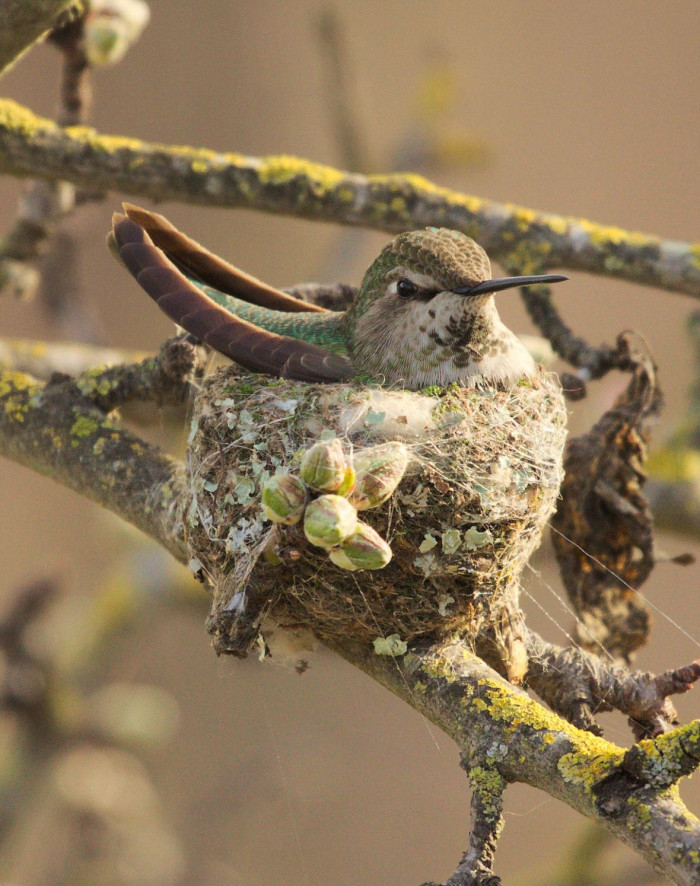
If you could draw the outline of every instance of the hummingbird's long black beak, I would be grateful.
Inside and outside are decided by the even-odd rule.
[[[462,287],[451,290],[456,294],[468,296],[472,296],[500,291],[510,288],[527,286],[529,285],[561,282],[570,279],[566,276],[553,274],[553,275],[520,276],[487,280],[473,286]]]

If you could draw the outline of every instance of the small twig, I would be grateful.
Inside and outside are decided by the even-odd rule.
[[[493,873],[493,867],[498,839],[504,827],[503,810],[503,795],[507,783],[500,774],[496,766],[470,765],[467,756],[463,754],[461,764],[468,775],[472,789],[471,808],[471,827],[468,847],[456,871],[447,880],[445,886],[500,886],[502,880]]]
[[[66,127],[80,125],[88,119],[92,103],[92,93],[89,64],[84,47],[84,19],[81,17],[53,29],[47,40],[60,49],[63,59],[60,92],[60,104],[57,121],[60,126]]]
[[[604,661],[581,649],[559,647],[544,640],[532,631],[528,631],[527,643],[530,660],[528,684],[551,708],[578,727],[600,736],[601,730],[594,718],[594,713],[616,709],[627,715],[636,738],[656,736],[669,731],[677,722],[676,712],[668,696],[687,692],[700,678],[700,662],[695,662],[658,676],[642,672],[632,672]]]
[[[630,364],[626,355],[619,346],[614,348],[608,345],[593,346],[580,336],[576,336],[568,325],[564,322],[551,298],[551,291],[550,287],[528,287],[527,292],[523,291],[523,301],[530,317],[544,337],[548,339],[556,353],[563,359],[579,370],[576,374],[562,373],[561,378],[563,390],[569,399],[576,400],[583,398],[586,392],[586,382],[603,376],[613,369],[629,370]]]
[[[166,341],[156,356],[147,358],[137,363],[117,365],[105,368],[99,367],[87,371],[75,379],[76,386],[84,398],[107,414],[123,404],[137,400],[159,404],[181,404],[191,394],[191,382],[203,371],[207,358],[204,349],[193,343],[189,335],[181,335]]]

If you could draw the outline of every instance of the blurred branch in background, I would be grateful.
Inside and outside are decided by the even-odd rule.
[[[321,58],[325,66],[324,93],[329,110],[329,115],[343,163],[349,168],[360,172],[369,171],[372,167],[362,135],[357,104],[353,99],[350,90],[351,79],[348,61],[345,35],[340,17],[335,9],[329,6],[320,15],[317,24]]]
[[[687,410],[683,423],[652,455],[649,465],[651,478],[648,484],[648,495],[658,525],[668,530],[685,534],[696,538],[700,537],[700,311],[690,313],[687,323],[687,329],[692,345],[694,361],[694,381],[689,392]]]
[[[28,182],[20,198],[15,225],[0,243],[0,291],[6,287],[16,297],[31,298],[37,289],[48,314],[66,334],[86,340],[93,338],[89,316],[76,295],[76,267],[78,255],[72,236],[65,232],[56,233],[58,223],[85,203],[105,199],[101,191],[78,190],[66,181],[37,179]],[[84,125],[89,118],[92,101],[91,69],[95,66],[103,66],[118,61],[140,34],[148,19],[148,6],[141,0],[92,0],[84,15],[75,7],[69,15],[62,16],[47,36],[47,41],[60,50],[62,62],[57,123],[63,127]],[[40,273],[33,265],[39,259],[43,259],[45,273]],[[40,284],[50,278],[50,286]]]
[[[483,140],[449,124],[459,92],[459,82],[456,70],[446,59],[446,54],[441,47],[431,45],[425,48],[424,56],[418,63],[419,77],[406,127],[392,152],[379,167],[390,171],[425,169],[436,171],[454,168],[465,170],[485,165],[492,153]],[[359,108],[352,92],[353,73],[343,20],[335,7],[327,6],[318,18],[317,27],[324,72],[323,91],[330,111],[329,116],[342,164],[349,170],[366,173],[379,166],[371,157]]]
[[[322,87],[341,164],[347,169],[366,173],[378,168],[393,172],[406,169],[419,170],[430,176],[449,169],[467,172],[473,168],[485,165],[491,154],[483,141],[464,130],[450,125],[459,92],[457,72],[440,48],[430,44],[418,66],[418,78],[411,110],[399,137],[381,162],[375,156],[375,139],[370,139],[352,85],[358,79],[348,47],[348,38],[342,17],[333,6],[328,5],[317,19],[316,24],[323,70]],[[337,246],[326,257],[325,263],[334,275],[341,275],[346,267],[352,267],[354,259],[367,232],[361,229],[344,227],[338,235]]]
[[[39,274],[31,263],[42,255],[56,224],[62,217],[71,213],[75,205],[75,187],[65,182],[35,180],[27,183],[19,202],[17,218],[13,227],[0,243],[0,291],[7,286],[15,297],[32,297],[39,284]],[[87,119],[91,97],[88,63],[83,48],[83,17],[74,5],[68,14],[63,14],[53,29],[41,34],[61,50],[63,57],[62,78],[57,123],[62,126],[78,125]],[[19,34],[21,30],[19,19],[31,9],[31,4],[0,4],[0,13],[5,19],[5,28],[0,21],[0,33]],[[49,22],[53,17],[50,7],[57,5],[45,3],[42,11]],[[41,16],[34,12],[35,18],[41,20]]]
[[[599,886],[606,883],[613,883],[617,886],[644,886],[658,883],[657,877],[649,867],[641,864],[625,865],[624,869],[617,865],[608,858],[616,843],[611,835],[595,824],[587,823],[581,828],[578,836],[569,847],[565,848],[552,876],[535,879],[533,886]]]
[[[127,363],[136,363],[146,359],[149,355],[144,352],[104,347],[76,342],[48,342],[23,339],[0,339],[0,368],[4,370],[13,370],[30,375],[37,379],[46,381],[56,372],[71,375],[77,375],[97,367],[115,366]]]
[[[162,606],[180,605],[191,596],[190,581],[183,585],[183,573],[164,552],[151,548],[145,561],[142,546],[121,561],[93,594],[78,601],[61,595],[57,579],[41,579],[19,590],[0,624],[0,868],[4,881],[27,882],[26,876],[38,876],[37,882],[74,883],[85,878],[121,883],[168,884],[178,881],[183,869],[183,853],[167,822],[146,767],[138,760],[148,751],[168,743],[177,727],[178,704],[166,691],[144,683],[95,683],[132,626]]]

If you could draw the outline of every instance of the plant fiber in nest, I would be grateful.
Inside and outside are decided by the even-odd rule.
[[[192,501],[185,517],[193,569],[213,586],[213,603],[208,625],[216,650],[244,656],[257,638],[264,617],[288,627],[310,627],[318,637],[368,639],[397,634],[404,642],[422,636],[441,636],[457,631],[470,643],[486,628],[497,637],[520,619],[518,597],[520,572],[539,543],[544,525],[554,509],[561,481],[566,412],[557,379],[545,372],[509,391],[464,388],[419,392],[391,391],[354,384],[312,385],[248,374],[227,367],[206,378],[196,399],[187,459]],[[329,431],[341,438],[346,454],[386,440],[402,440],[410,451],[409,469],[388,502],[360,514],[393,548],[393,560],[382,570],[349,572],[330,563],[326,552],[307,543],[300,526],[273,525],[261,514],[261,485],[275,472],[297,473],[303,453]]]

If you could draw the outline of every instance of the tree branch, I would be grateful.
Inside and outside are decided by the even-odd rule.
[[[182,562],[187,560],[180,509],[187,498],[186,483],[183,465],[121,427],[115,419],[108,416],[89,399],[90,392],[98,398],[106,395],[94,374],[88,373],[75,381],[66,376],[56,375],[45,385],[22,372],[0,371],[0,454],[51,478],[111,510],[150,536]]]
[[[94,190],[122,190],[156,200],[181,200],[213,206],[240,207],[395,232],[430,225],[440,225],[463,231],[478,240],[492,257],[527,274],[530,266],[569,268],[650,285],[700,298],[700,247],[639,233],[496,202],[440,188],[419,176],[408,174],[362,176],[285,155],[260,158],[187,147],[151,144],[130,138],[102,136],[90,129],[77,127],[65,130],[7,99],[0,103],[0,171],[21,177],[61,178]]]
[[[695,884],[700,876],[700,824],[668,784],[699,765],[700,720],[656,738],[640,742],[632,753],[572,725],[542,707],[521,690],[508,683],[457,641],[434,647],[413,648],[405,657],[394,659],[374,654],[371,647],[346,641],[341,645],[332,642],[331,648],[400,697],[446,732],[457,744],[471,769],[478,764],[493,772],[492,784],[497,788],[500,777],[508,782],[524,782],[543,790],[601,825],[643,856],[658,871],[680,884]],[[482,840],[471,841],[490,847],[499,819],[495,809],[492,828]]]
[[[700,660],[655,676],[649,673],[628,670],[577,647],[561,648],[544,640],[532,631],[528,631],[527,642],[530,665],[528,684],[552,709],[578,727],[599,735],[603,733],[594,719],[594,714],[603,711],[617,710],[627,715],[636,739],[659,736],[677,723],[677,715],[669,696],[686,692],[693,688],[700,677]]]

